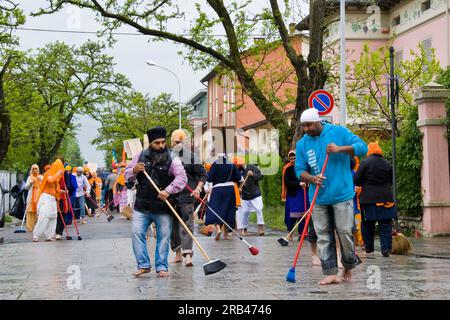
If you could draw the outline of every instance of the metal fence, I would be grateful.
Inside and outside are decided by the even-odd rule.
[[[0,170],[0,183],[3,188],[3,189],[10,190],[13,186],[17,184],[20,179],[18,178],[22,178],[20,174],[19,176],[17,172],[4,171]],[[4,198],[5,202],[5,211],[8,212],[11,208],[14,202],[12,198],[8,193]]]

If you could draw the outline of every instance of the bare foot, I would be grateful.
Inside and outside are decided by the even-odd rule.
[[[176,253],[174,260],[171,262],[175,263],[179,263],[182,262],[182,257],[181,250],[177,250]]]
[[[336,275],[330,275],[326,277],[319,282],[320,285],[339,284],[342,282],[342,281],[343,280]]]
[[[314,255],[310,258],[312,258],[312,262],[313,266],[321,266],[321,262],[319,257],[316,255]]]
[[[350,281],[352,276],[351,271],[351,269],[345,269],[345,267],[342,275],[342,277],[343,281],[347,281],[346,282]]]
[[[185,261],[185,266],[188,267],[192,267],[193,265],[192,258],[190,254],[186,254]]]
[[[217,232],[216,230],[216,235],[215,240],[218,241],[220,240],[221,232],[219,229]]]
[[[157,275],[159,277],[163,277],[163,278],[171,276],[170,275],[168,271],[164,271],[162,270],[158,272]]]

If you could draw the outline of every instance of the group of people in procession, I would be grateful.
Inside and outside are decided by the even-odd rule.
[[[33,232],[33,241],[37,243],[44,234],[46,241],[61,240],[64,231],[64,227],[73,223],[73,219],[82,224],[87,224],[87,217],[99,216],[101,212],[95,212],[103,203],[108,202],[110,209],[115,210],[116,206],[120,205],[123,197],[128,204],[128,194],[124,196],[121,190],[120,180],[117,176],[117,169],[113,170],[106,180],[106,185],[98,175],[96,171],[92,171],[86,166],[73,168],[68,164],[63,164],[63,157],[59,155],[52,165],[45,165],[42,175],[37,164],[32,165],[24,187],[27,192],[25,215],[26,227],[29,232]],[[113,194],[117,194],[116,201],[112,200]],[[107,198],[110,191],[112,196]]]
[[[193,240],[172,213],[165,201],[172,203],[189,230],[194,233],[194,211],[201,198],[207,199],[206,214],[203,224],[214,226],[215,240],[230,239],[230,230],[222,223],[221,219],[240,232],[242,236],[248,235],[249,214],[255,211],[257,219],[257,235],[265,235],[262,196],[259,183],[264,177],[256,164],[246,164],[244,160],[237,157],[230,159],[224,154],[220,154],[214,162],[203,165],[192,150],[191,140],[185,130],[178,129],[171,133],[169,149],[166,141],[167,133],[164,127],[154,127],[147,132],[149,147],[136,155],[121,172],[113,170],[103,183],[96,173],[79,167],[73,169],[58,158],[42,176],[37,165],[32,165],[26,185],[28,196],[26,213],[27,229],[33,232],[33,241],[37,241],[44,233],[46,240],[61,239],[64,223],[70,224],[72,208],[77,211],[82,223],[86,223],[86,207],[94,212],[101,205],[106,205],[112,211],[128,207],[132,209],[132,245],[137,264],[136,278],[150,272],[152,268],[147,247],[147,231],[153,223],[156,229],[155,270],[159,277],[169,277],[169,266],[168,257],[171,249],[175,254],[174,264],[183,262],[188,267],[193,265]],[[397,215],[391,188],[392,176],[392,166],[382,155],[382,150],[375,141],[367,145],[363,140],[346,128],[321,121],[317,110],[312,108],[303,112],[300,119],[305,135],[296,144],[296,149],[288,152],[288,161],[282,172],[282,199],[285,203],[285,224],[288,231],[292,231],[297,222],[308,213],[316,190],[320,188],[307,226],[304,218],[298,227],[298,237],[305,231],[311,248],[313,265],[321,266],[325,277],[319,284],[339,283],[351,279],[351,270],[358,265],[355,244],[363,245],[367,254],[373,254],[376,221],[381,229],[381,251],[384,256],[389,256],[392,243],[392,229],[391,222]],[[320,174],[328,156],[324,177]],[[340,267],[344,271],[338,276]],[[362,156],[367,158],[360,163]],[[293,241],[292,235],[288,240]]]

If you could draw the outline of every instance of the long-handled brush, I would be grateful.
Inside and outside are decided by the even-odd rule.
[[[98,209],[99,209],[101,213],[105,214],[107,218],[107,221],[110,222],[115,217],[112,215],[108,214],[105,208],[108,208],[109,206],[113,201],[112,199],[105,207],[101,207],[88,195],[86,195],[86,198],[91,201],[91,203],[95,205],[97,210]]]
[[[57,209],[59,210],[57,210],[59,214],[63,224],[65,232],[66,232],[66,240],[72,240],[72,237],[69,235],[65,221],[65,220],[60,209],[60,206],[58,200],[57,203]],[[67,196],[68,198],[68,195]]]
[[[195,210],[193,214],[194,219],[194,221],[196,216],[197,218],[198,213],[200,210],[203,204],[201,201],[200,203]],[[203,201],[206,200],[207,194],[206,194],[203,199]]]
[[[205,275],[208,275],[216,273],[222,270],[226,267],[225,263],[218,259],[212,260],[209,258],[205,251],[201,246],[197,239],[186,225],[183,220],[176,211],[167,199],[163,200],[169,208],[189,235],[193,240],[201,252],[204,258],[208,262],[203,265]],[[151,178],[147,173],[148,172],[143,171],[144,174],[159,194],[161,191]]]
[[[23,229],[24,222],[26,218],[26,213],[24,213],[24,217],[23,215],[21,226],[20,229],[17,229],[13,232],[16,233],[26,233],[26,230]]]
[[[73,220],[77,235],[78,240],[82,240],[82,238],[80,234],[77,226],[76,219],[71,202],[69,195],[67,198],[70,211],[72,215]],[[67,196],[69,193],[66,187],[65,189]]]
[[[247,173],[246,177],[239,188],[239,191],[242,192],[242,190],[246,183],[249,176]]]
[[[288,246],[289,244],[289,242],[288,238],[293,234],[301,222],[305,219],[309,212],[309,211],[310,210],[306,211],[300,220],[298,220],[292,229],[287,235],[286,237],[282,237],[277,240],[282,246]],[[305,227],[306,228],[307,228],[306,224]]]
[[[307,215],[306,202],[306,187],[303,187],[304,191],[304,213],[301,219],[297,221],[293,228],[292,229],[288,234],[286,237],[282,237],[277,240],[282,246],[287,246],[289,245],[289,241],[288,238],[292,235],[303,220],[306,216]],[[305,227],[306,228],[307,228],[306,224]]]
[[[293,267],[289,270],[285,279],[289,282],[295,283],[296,279],[295,270],[299,256],[303,241],[306,234],[307,227],[305,227],[303,230],[302,234],[293,263]],[[309,211],[308,211],[306,220],[305,225],[306,226],[308,226],[316,200],[320,186],[316,185],[316,187],[312,201],[310,205]],[[326,154],[326,156],[321,173],[322,178],[323,177],[329,157],[329,154]]]
[[[230,227],[228,223],[221,218],[219,214],[218,214],[204,201],[199,197],[196,197],[196,199],[202,203],[210,209],[212,213],[216,215],[216,217],[222,221],[232,232],[238,236],[240,240],[244,242],[248,247],[248,248],[252,255],[256,255],[259,253],[259,249],[258,249],[250,244],[243,238],[232,228]],[[193,194],[193,190],[186,184],[186,188]]]

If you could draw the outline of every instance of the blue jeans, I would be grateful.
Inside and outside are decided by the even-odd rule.
[[[86,215],[85,206],[85,197],[84,195],[80,197],[76,197],[76,201],[75,202],[79,211],[81,219],[84,219]],[[77,216],[76,213],[75,216]]]
[[[155,255],[155,264],[156,272],[163,271],[168,271],[168,258],[170,247],[170,239],[172,231],[172,220],[173,218],[171,214],[160,213],[142,212],[134,210],[133,212],[132,227],[132,242],[134,254],[137,262],[137,267],[140,269],[147,269],[151,268],[150,259],[148,253],[146,237],[147,231],[151,224],[154,222],[156,226],[156,231],[157,235]]]
[[[338,273],[336,248],[335,229],[339,238],[342,258],[342,263],[345,269],[353,269],[357,264],[357,259],[355,254],[354,241],[352,231],[354,224],[353,199],[329,206],[325,205],[316,205],[313,210],[313,218],[314,228],[318,236],[317,245],[322,266],[322,270],[325,275],[334,275]],[[331,206],[333,210],[329,210]]]

